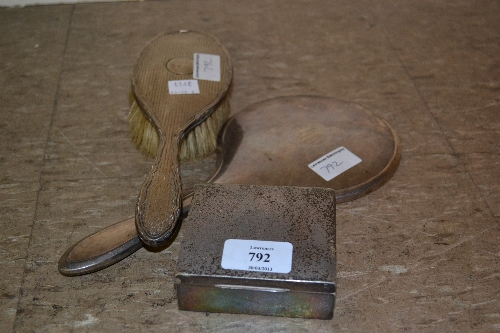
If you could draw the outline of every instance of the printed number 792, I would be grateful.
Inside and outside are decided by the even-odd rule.
[[[255,257],[256,261],[270,262],[270,254],[264,253],[266,254],[260,253],[255,253],[251,252],[248,254],[252,256],[251,257],[250,261],[253,261]]]

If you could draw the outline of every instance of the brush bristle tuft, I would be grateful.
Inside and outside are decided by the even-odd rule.
[[[217,136],[222,127],[229,117],[230,111],[228,98],[224,98],[217,107],[215,111],[206,119],[187,133],[181,143],[179,151],[179,161],[189,161],[203,158],[209,156],[216,150],[217,144]],[[130,102],[131,106],[128,118],[129,126],[131,132],[132,140],[137,148],[145,155],[149,157],[155,157],[158,149],[159,140],[159,136],[155,127],[145,115],[140,105],[136,100],[134,95],[130,92]]]

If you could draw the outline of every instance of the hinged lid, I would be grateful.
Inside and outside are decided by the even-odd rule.
[[[335,194],[333,189],[318,188],[212,184],[214,185],[199,185],[196,189],[188,217],[183,223],[184,235],[179,256],[176,275],[180,283],[215,286],[222,288],[243,288],[275,292],[284,290],[335,293],[336,258],[335,247]],[[265,270],[287,256],[277,252],[280,243],[290,243],[293,248],[291,255],[291,270],[287,273],[277,273],[274,269]],[[223,256],[236,252],[236,260],[247,261],[243,268],[222,268]],[[229,249],[230,253],[226,254],[224,246],[227,240],[235,240],[237,246]],[[277,246],[272,244],[265,246],[266,242],[279,242]]]

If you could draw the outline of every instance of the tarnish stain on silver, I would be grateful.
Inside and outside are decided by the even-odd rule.
[[[179,306],[181,310],[254,314],[323,319],[332,319],[335,299],[336,256],[335,241],[335,194],[333,189],[298,187],[212,184],[197,186],[194,196],[191,210],[183,225],[184,237],[177,266],[176,283]],[[244,270],[225,269],[221,266],[224,244],[227,239],[255,240],[292,243],[293,247],[292,270],[288,273],[280,273]]]

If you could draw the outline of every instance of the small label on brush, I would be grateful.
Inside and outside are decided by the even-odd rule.
[[[277,273],[290,273],[292,264],[293,244],[287,242],[261,241],[255,240],[229,239],[225,241],[223,252],[221,265],[223,269]]]
[[[310,168],[327,181],[329,181],[339,175],[356,165],[360,163],[362,160],[344,147],[340,147],[323,156],[308,165]]]
[[[220,56],[218,55],[205,54],[199,53],[194,53],[193,74],[194,79],[214,81],[219,82],[221,79],[221,75]]]
[[[176,80],[172,81],[168,81],[169,92],[171,95],[182,94],[200,94],[199,86],[197,80]]]

